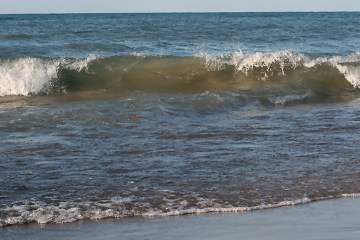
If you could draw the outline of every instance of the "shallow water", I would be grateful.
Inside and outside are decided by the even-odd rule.
[[[25,238],[30,240],[55,239],[61,239],[68,238],[73,240],[78,239],[114,239],[118,238],[125,239],[147,239],[151,240],[160,238],[173,239],[235,239],[239,236],[248,239],[269,239],[273,240],[300,239],[344,239],[349,240],[357,239],[359,234],[359,198],[348,198],[316,202],[294,207],[286,207],[275,209],[232,214],[233,213],[195,214],[178,217],[138,218],[108,219],[93,221],[84,220],[66,224],[36,224],[17,225],[0,228],[0,235],[4,238]]]
[[[241,211],[297,204],[317,200],[359,194],[358,130],[360,123],[359,87],[360,83],[360,55],[358,51],[358,13],[217,13],[197,14],[77,14],[47,15],[1,15],[0,20],[6,27],[0,31],[3,44],[0,48],[0,222],[1,226],[31,222],[50,223],[71,222],[76,220],[113,217],[177,215],[196,212]]]

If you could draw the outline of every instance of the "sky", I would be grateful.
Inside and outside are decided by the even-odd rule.
[[[272,12],[295,11],[360,11],[360,0],[30,0],[0,0],[0,14],[19,13],[112,13],[135,12]]]

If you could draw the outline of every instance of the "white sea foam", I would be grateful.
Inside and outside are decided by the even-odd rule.
[[[285,74],[284,68],[289,67],[294,68],[301,64],[304,60],[304,55],[299,53],[295,53],[288,51],[284,51],[265,53],[257,52],[253,54],[249,54],[245,55],[241,51],[234,53],[231,57],[230,63],[236,66],[237,70],[247,74],[255,68],[260,68],[258,67],[266,68],[270,72],[272,65],[277,64],[280,66],[281,72],[284,76]]]
[[[150,55],[146,53],[133,52],[135,53],[130,54],[133,56],[140,57],[140,58],[144,58]]]
[[[360,193],[352,193],[348,194],[343,194],[340,196],[345,197],[360,197]]]
[[[70,69],[75,70],[79,72],[83,70],[87,71],[90,63],[100,57],[93,55],[84,59],[65,59],[61,58],[57,59],[49,59],[33,57],[27,57],[15,59],[4,60],[0,61],[0,96],[17,95],[21,95],[26,96],[32,93],[36,94],[47,90],[51,85],[52,80],[57,79],[60,67],[64,67]]]
[[[221,57],[215,57],[210,54],[202,52],[196,55],[204,59],[204,63],[208,70],[211,71],[222,70],[227,65],[235,66],[236,70],[247,75],[251,74],[256,68],[263,68],[261,80],[265,81],[275,73],[285,76],[287,75],[286,69],[292,69],[301,68],[305,71],[324,64],[328,64],[338,70],[346,79],[350,83],[355,87],[360,87],[360,66],[354,66],[353,63],[360,63],[360,52],[358,51],[347,56],[342,56],[322,57],[312,58],[301,53],[292,52],[287,50],[283,51],[272,52],[264,53],[260,52],[250,53],[244,53],[240,50],[231,55],[227,58]]]
[[[57,74],[60,64],[59,60],[50,61],[46,61],[42,59],[36,58],[27,57],[9,61],[4,61],[0,62],[0,96],[13,95],[27,95],[30,93],[38,93],[49,85],[51,81],[51,79],[56,78]]]
[[[287,76],[292,69],[300,69],[302,73],[323,65],[327,65],[342,74],[353,87],[360,88],[360,51],[347,56],[317,57],[312,57],[299,53],[287,51],[283,51],[263,53],[259,52],[253,53],[244,53],[240,50],[227,57],[219,57],[205,53],[201,53],[196,56],[203,59],[203,63],[209,71],[219,71],[223,70],[228,66],[233,66],[235,70],[234,74],[240,72],[246,75],[250,75],[255,73],[256,78],[260,80],[266,81],[272,76]],[[102,56],[92,55],[87,58],[81,59],[69,59],[61,58],[53,59],[33,57],[25,57],[13,59],[0,60],[0,96],[17,95],[21,95],[26,96],[32,93],[36,94],[51,88],[51,84],[57,80],[58,74],[60,69],[64,68],[77,71],[85,71],[89,73],[89,66]],[[144,55],[134,53],[133,56],[144,57]]]
[[[48,206],[41,202],[27,202],[0,210],[3,217],[0,220],[0,226],[3,226],[33,222],[44,223],[63,223],[72,222],[85,219],[93,219],[118,218],[139,216],[148,217],[159,217],[174,216],[190,214],[200,214],[214,212],[218,213],[243,212],[299,205],[315,201],[307,197],[295,200],[284,201],[274,204],[265,204],[249,207],[235,207],[229,204],[218,204],[215,200],[200,198],[196,198],[196,206],[187,207],[190,203],[185,200],[180,201],[172,199],[163,199],[165,202],[158,208],[154,208],[150,203],[142,201],[144,199],[137,197],[131,196],[126,198],[116,197],[107,201],[97,202],[86,202],[82,203],[74,202],[64,202],[57,206]],[[336,197],[360,197],[360,193],[352,193],[350,194],[343,194]],[[335,196],[324,198],[316,198],[315,200],[324,200],[334,198]],[[129,204],[134,207],[131,210],[125,207]]]
[[[72,62],[63,60],[63,64],[67,65],[67,68],[70,69],[75,70],[79,72],[83,70],[88,71],[89,64],[94,61],[102,57],[98,55],[91,55],[87,58],[83,59],[77,59],[77,60]]]
[[[100,219],[112,217],[117,218],[133,216],[155,217],[172,216],[190,214],[196,214],[212,212],[240,212],[280,207],[285,206],[291,206],[311,202],[311,199],[305,198],[293,201],[286,201],[275,204],[268,204],[251,207],[234,207],[230,205],[223,206],[212,200],[199,198],[197,200],[197,207],[193,207],[187,208],[188,202],[185,200],[180,202],[170,199],[165,199],[166,203],[161,207],[167,211],[152,208],[150,204],[145,202],[140,203],[139,199],[131,196],[127,198],[114,198],[109,201],[105,202],[92,203],[88,202],[84,203],[63,203],[58,206],[47,206],[40,202],[30,202],[23,205],[10,207],[1,211],[3,215],[8,216],[0,220],[0,226],[28,223],[28,222],[49,223],[61,223],[72,222],[84,219]],[[136,207],[128,211],[124,206],[129,203]]]
[[[320,57],[315,59],[311,59],[311,61],[308,57],[306,62],[305,60],[304,66],[308,68],[314,67],[314,66],[326,63],[336,68],[340,73],[344,75],[347,81],[352,84],[354,88],[359,88],[360,86],[360,66],[353,66],[350,64],[355,63],[359,64],[360,62],[360,52],[356,50],[356,52],[347,56],[342,57],[340,56],[334,56],[326,58],[327,57]]]
[[[227,63],[228,62],[221,57],[219,57],[215,56],[206,52],[201,51],[195,56],[204,59],[204,64],[209,71],[218,71],[224,69],[224,68]]]
[[[360,87],[360,67],[345,66],[340,64],[334,64],[334,65],[339,71],[339,72],[343,74],[349,83],[350,83],[355,87]]]
[[[286,103],[297,101],[300,101],[305,99],[308,95],[306,92],[305,94],[297,95],[287,95],[279,97],[272,98],[268,99],[275,104],[279,104],[284,105]]]
[[[163,217],[168,216],[172,216],[190,214],[198,214],[214,212],[222,213],[231,212],[245,212],[250,211],[259,210],[289,206],[293,206],[295,205],[308,203],[312,201],[312,200],[306,197],[302,198],[304,199],[300,199],[292,201],[284,201],[277,204],[265,204],[252,207],[217,207],[195,208],[191,208],[187,209],[175,210],[167,212],[157,211],[150,211],[143,214],[141,215],[148,217],[154,217],[161,216]]]

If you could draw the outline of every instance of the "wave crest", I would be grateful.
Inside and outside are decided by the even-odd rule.
[[[108,57],[92,56],[82,59],[56,58],[25,57],[10,59],[0,59],[0,96],[37,94],[82,91],[98,91],[103,90],[118,93],[130,91],[138,91],[162,93],[200,93],[206,91],[216,91],[232,89],[252,89],[276,84],[292,88],[300,88],[323,94],[344,93],[360,87],[360,53],[356,52],[348,56],[316,57],[288,51],[246,54],[240,51],[226,57],[213,57],[209,55],[180,57],[174,56],[151,56],[125,55]]]
[[[64,68],[77,71],[78,72],[85,70],[87,71],[90,63],[100,57],[94,55],[84,59],[71,59],[59,58],[55,59],[36,57],[25,57],[6,59],[0,59],[0,96],[19,95],[25,96],[32,94],[46,93],[59,86],[57,82],[59,78],[59,73],[60,69]]]
[[[56,78],[60,62],[57,60],[46,61],[45,59],[28,57],[9,60],[4,60],[0,62],[0,96],[15,95],[27,95],[31,93],[39,93],[43,89],[48,87],[50,83],[50,80]]]

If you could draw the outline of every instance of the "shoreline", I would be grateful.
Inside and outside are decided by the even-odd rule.
[[[360,236],[360,197],[348,197],[314,202],[299,205],[237,213],[217,213],[195,214],[167,217],[145,218],[141,217],[118,219],[86,220],[63,224],[41,224],[33,223],[22,225],[14,225],[0,228],[0,239],[7,239],[88,239],[92,240],[99,239],[180,239],[233,239],[241,237],[241,239],[356,239]]]

